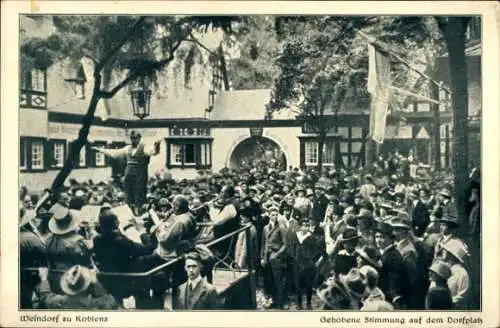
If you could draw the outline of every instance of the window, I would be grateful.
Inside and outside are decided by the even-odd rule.
[[[105,156],[103,153],[99,152],[95,152],[95,166],[101,167],[106,165],[106,161]]]
[[[336,142],[330,140],[325,142],[323,153],[323,164],[326,165],[334,165],[335,163],[335,146]]]
[[[171,147],[172,160],[171,163],[173,164],[177,164],[181,165],[182,164],[183,154],[183,150],[182,145],[176,144],[172,144]]]
[[[359,153],[361,151],[362,143],[363,142],[352,142],[351,145],[351,151],[354,153]]]
[[[43,70],[37,69],[33,69],[31,72],[31,90],[43,92],[45,92],[45,73]]]
[[[33,141],[31,144],[31,169],[43,169],[44,167],[44,145],[43,141]]]
[[[65,141],[51,141],[52,149],[53,160],[51,164],[52,167],[58,168],[63,167],[64,163],[66,147],[66,145]]]
[[[211,140],[205,140],[201,139],[193,140],[177,140],[167,139],[167,167],[183,167],[185,166],[199,168],[209,168],[211,165]]]
[[[348,128],[346,127],[339,127],[338,130],[338,134],[345,138],[348,138],[349,137],[348,132]]]
[[[195,145],[192,143],[188,143],[184,144],[184,164],[195,164]]]
[[[209,144],[205,143],[202,143],[200,146],[200,163],[201,165],[205,165],[209,164]]]
[[[316,165],[318,161],[318,145],[316,142],[312,141],[308,141],[306,142],[305,143],[305,164],[308,165]]]
[[[76,97],[80,99],[85,99],[85,83],[83,82],[75,82],[73,86],[73,90],[74,92]]]
[[[79,167],[85,167],[86,165],[86,146],[83,146],[80,151],[79,158]]]
[[[26,139],[21,137],[20,142],[20,162],[19,167],[20,165],[20,169],[24,170],[28,168],[28,156],[27,152],[28,148],[28,144]]]
[[[351,130],[351,137],[354,138],[362,138],[362,128],[360,127],[352,127]]]

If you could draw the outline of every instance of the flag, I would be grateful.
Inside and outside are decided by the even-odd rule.
[[[369,59],[368,86],[368,91],[371,95],[370,131],[370,136],[376,143],[383,143],[385,134],[386,118],[388,109],[390,92],[389,93],[390,77],[390,62],[388,56],[384,53],[380,52],[375,46],[369,43],[368,45]]]

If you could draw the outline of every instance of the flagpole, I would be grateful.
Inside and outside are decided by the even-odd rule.
[[[423,77],[442,89],[451,94],[451,90],[445,87],[444,87],[442,83],[436,81],[426,74],[420,70],[416,68],[410,63],[389,49],[385,46],[373,36],[368,35],[361,31],[357,31],[357,33],[364,38],[370,43],[374,46],[386,52],[392,56],[397,60],[403,63],[409,68],[419,74]]]

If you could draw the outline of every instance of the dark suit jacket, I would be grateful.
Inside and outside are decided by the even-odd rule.
[[[425,302],[425,309],[432,310],[448,310],[453,308],[453,305],[450,291],[448,287],[440,286],[434,286],[429,289],[427,295]]]
[[[202,279],[198,284],[193,291],[188,294],[187,287],[188,289],[188,282],[184,283],[180,285],[178,290],[179,298],[175,309],[182,310],[201,310],[216,309],[220,308],[220,304],[219,297],[216,290],[214,286]]]
[[[312,221],[313,220],[317,223],[321,222],[325,219],[324,218],[329,201],[328,200],[323,194],[322,196],[314,200],[313,205],[311,212]]]
[[[152,249],[141,244],[131,241],[119,232],[109,234],[96,236],[93,241],[93,247],[96,263],[100,271],[115,272],[129,272],[133,271],[139,257],[152,253]],[[131,288],[130,279],[124,277],[102,276],[100,279],[101,283],[105,286],[106,290],[118,299],[130,296]]]
[[[262,245],[261,254],[261,258],[267,261],[271,261],[277,263],[286,262],[286,253],[288,246],[288,235],[286,231],[282,226],[275,222],[273,229],[271,230],[269,225],[264,226]],[[271,254],[273,254],[273,260],[270,259]]]
[[[390,302],[396,297],[408,298],[410,295],[409,282],[409,278],[401,255],[393,244],[389,249],[384,252],[381,257],[382,267],[379,271],[379,286],[386,296],[386,299]]]
[[[416,235],[420,237],[421,236],[422,236],[425,231],[425,230],[430,222],[430,216],[428,207],[423,202],[419,201],[418,201],[413,209],[412,215],[413,227]]]

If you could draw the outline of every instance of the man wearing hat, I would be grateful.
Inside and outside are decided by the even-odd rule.
[[[20,231],[19,235],[20,255],[20,267],[39,267],[46,266],[45,259],[46,246],[44,242],[41,238],[35,231],[33,227],[30,223],[36,214],[32,211],[25,211],[21,206],[20,211],[20,220],[19,225]],[[29,309],[33,308],[32,300],[34,291],[40,280],[36,273],[22,270],[20,273],[20,309]]]
[[[373,180],[371,174],[367,174],[366,176],[365,174],[365,182],[362,186],[361,184],[360,190],[359,192],[364,199],[370,199],[371,195],[376,193],[377,189],[375,185],[373,184]]]
[[[465,242],[460,239],[455,235],[455,231],[460,227],[460,223],[457,214],[455,206],[450,206],[442,209],[445,210],[443,217],[439,220],[440,226],[441,237],[437,240],[434,252],[434,258],[439,257],[443,244],[452,239],[459,240],[462,244],[466,245]]]
[[[264,227],[261,254],[261,265],[265,268],[269,269],[268,281],[272,283],[272,288],[268,288],[273,299],[273,307],[280,309],[284,308],[284,298],[286,258],[288,245],[288,237],[285,228],[278,223],[278,207],[272,207],[269,211],[269,224]],[[269,279],[270,275],[273,279]]]
[[[215,287],[206,281],[201,275],[202,268],[203,266],[201,256],[195,252],[190,252],[185,255],[185,261],[184,268],[188,277],[187,281],[178,287],[178,293],[179,297],[174,307],[177,310],[212,310],[220,308],[220,300]]]
[[[147,149],[143,143],[140,143],[141,139],[141,134],[136,131],[132,131],[130,134],[131,145],[128,145],[120,149],[108,149],[93,147],[90,149],[100,152],[109,157],[114,158],[126,158],[125,178],[124,185],[127,198],[127,202],[132,209],[138,214],[142,206],[146,202],[146,198],[148,175],[148,168],[150,157],[158,154],[160,150],[160,141],[155,141],[153,149]]]
[[[413,309],[419,309],[423,307],[425,296],[422,290],[426,290],[428,285],[427,272],[422,272],[423,270],[427,271],[428,266],[425,256],[425,251],[422,247],[418,247],[411,234],[411,222],[407,213],[405,212],[399,212],[396,218],[390,221],[396,241],[396,248],[401,254],[410,279],[410,284],[412,291],[412,295],[410,307]]]
[[[382,267],[378,271],[380,276],[379,285],[389,302],[393,303],[396,308],[405,308],[411,293],[408,274],[404,264],[402,256],[396,248],[394,242],[394,238],[392,226],[386,222],[378,222],[375,231],[375,243],[381,254],[380,259],[382,263]]]
[[[340,274],[337,279],[333,279],[333,281],[329,282],[325,285],[320,287],[317,291],[317,295],[325,304],[325,309],[336,310],[345,310],[352,309],[359,310],[361,306],[361,301],[364,295],[366,287],[363,281],[363,277],[362,276],[357,268],[353,268],[346,274]]]
[[[422,199],[423,194],[422,190],[419,194],[416,190],[412,190],[409,197],[413,200],[412,206],[412,210],[411,212],[413,228],[414,232],[417,237],[421,237],[424,233],[430,221],[429,209]]]
[[[196,225],[195,220],[189,210],[188,202],[185,197],[181,195],[176,195],[172,201],[174,213],[167,221],[161,223],[157,228],[155,232],[157,243],[156,249],[150,254],[138,258],[137,265],[138,272],[144,272],[170,261],[181,255],[193,246],[193,240],[196,235]],[[172,285],[176,286],[183,281],[185,273],[180,263],[178,262],[155,275],[151,280],[151,286],[146,286],[142,290],[136,299],[137,308],[146,308],[163,309],[164,291]],[[177,297],[177,290],[178,289],[174,288],[172,294],[174,301]],[[150,287],[153,289],[153,294],[150,298],[149,291]]]
[[[324,220],[327,207],[329,203],[328,199],[325,195],[325,188],[321,183],[316,183],[314,190],[315,197],[312,206],[311,215],[312,221],[314,228],[319,227],[320,223]]]
[[[79,211],[71,210],[64,206],[57,203],[52,207],[51,212],[53,213],[48,225],[50,233],[46,240],[47,248],[47,255],[49,262],[50,269],[63,270],[68,270],[72,265],[79,264],[85,266],[90,267],[90,251],[83,238],[78,232],[80,223],[79,216]],[[53,292],[60,293],[59,282],[61,274],[51,270],[49,278]]]
[[[302,185],[298,185],[296,188],[295,193],[296,196],[294,204],[294,208],[295,210],[300,212],[303,217],[308,216],[309,216],[312,205],[312,202],[307,198],[306,194],[306,190]]]
[[[450,266],[451,274],[447,282],[450,289],[453,304],[455,309],[463,310],[467,309],[467,297],[469,289],[469,275],[464,266],[465,262],[465,258],[469,255],[468,251],[464,244],[460,241],[455,239],[451,239],[442,245],[443,249],[443,254],[442,259]]]
[[[112,295],[108,294],[96,278],[96,274],[86,267],[79,265],[74,265],[62,275],[58,284],[61,293],[54,293],[47,279],[48,275],[48,268],[44,267],[39,268],[39,275],[41,280],[39,288],[40,301],[42,309],[56,309],[79,310],[114,310],[119,309],[119,305]]]
[[[100,271],[113,272],[131,272],[138,258],[151,253],[153,249],[128,239],[118,228],[119,224],[118,219],[114,213],[108,210],[104,210],[99,216],[99,235],[95,236],[93,240],[93,249],[95,256],[96,264]],[[101,282],[108,292],[112,294],[118,302],[130,296],[132,292],[130,288],[130,279],[121,277],[107,276],[102,276]]]
[[[452,300],[450,290],[447,284],[447,281],[451,275],[451,271],[449,265],[441,260],[438,260],[433,263],[429,269],[429,275],[431,283],[429,290],[428,290],[425,302],[425,309],[430,310],[448,310],[453,308]]]
[[[336,274],[346,274],[353,268],[357,268],[357,259],[356,248],[358,241],[360,237],[356,229],[350,228],[346,228],[340,237],[339,241],[342,246],[342,250],[341,248],[336,255],[334,260],[335,262]]]
[[[290,233],[289,252],[292,263],[291,270],[293,273],[294,282],[297,299],[298,309],[302,309],[303,294],[306,294],[306,303],[307,309],[312,309],[311,301],[312,297],[313,281],[312,277],[314,277],[316,268],[315,264],[318,260],[321,254],[320,240],[310,232],[310,220],[307,218],[303,218],[300,223],[300,227],[297,231]]]

